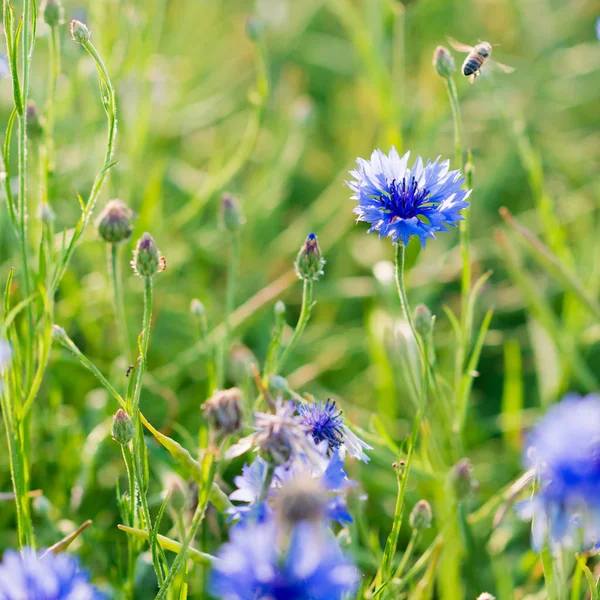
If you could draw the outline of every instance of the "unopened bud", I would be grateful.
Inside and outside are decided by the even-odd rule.
[[[60,343],[68,342],[70,339],[67,334],[63,327],[60,326],[53,323],[52,328],[52,335],[53,339],[54,339]]]
[[[205,308],[202,302],[199,299],[195,298],[190,302],[190,311],[194,316],[198,318],[202,318],[205,314]]]
[[[259,368],[258,360],[251,350],[245,344],[237,343],[232,347],[227,364],[229,378],[234,382],[239,385],[245,384],[253,372],[253,367]]]
[[[121,445],[125,445],[129,443],[133,437],[134,433],[134,428],[131,419],[123,409],[119,409],[113,418],[112,427],[112,438]]]
[[[43,13],[44,20],[48,26],[53,27],[57,26],[63,22],[63,8],[60,0],[46,0]]]
[[[258,41],[262,34],[263,30],[263,26],[259,19],[253,16],[250,16],[246,18],[245,26],[246,34],[250,40],[254,41]]]
[[[27,136],[34,142],[40,141],[44,134],[45,122],[43,117],[39,112],[35,103],[33,100],[29,100],[27,106]]]
[[[138,242],[133,254],[133,258],[131,265],[136,275],[147,278],[155,275],[165,269],[165,260],[161,255],[152,237],[149,233],[144,233]]]
[[[425,500],[420,500],[414,507],[410,515],[409,520],[410,526],[417,531],[422,531],[431,527],[432,519],[432,510],[430,504]]]
[[[478,596],[477,600],[496,600],[495,596],[487,592],[484,592]]]
[[[423,304],[418,304],[415,309],[413,319],[416,332],[423,338],[427,338],[431,333],[433,329],[432,313],[427,306]]]
[[[72,20],[70,28],[71,36],[73,40],[81,44],[86,44],[90,39],[90,31],[86,25],[81,22],[77,20]]]
[[[296,275],[301,279],[317,281],[319,276],[324,274],[323,268],[325,264],[325,260],[323,259],[316,235],[312,232],[307,238],[299,252],[295,264]]]
[[[468,458],[463,458],[453,468],[451,475],[455,493],[458,499],[463,499],[470,495],[477,487],[477,483],[473,477],[473,468],[472,464]]]
[[[438,75],[446,79],[451,77],[455,70],[455,62],[449,50],[442,46],[438,46],[434,52],[433,59],[433,65]]]
[[[188,500],[187,492],[184,481],[176,475],[170,475],[167,481],[167,485],[169,496],[169,502],[170,506],[177,514],[181,514],[187,507],[189,503]]]
[[[237,388],[232,388],[225,390],[216,390],[212,397],[205,401],[201,408],[205,416],[213,428],[218,434],[225,435],[230,435],[241,430],[243,413],[242,406],[243,402],[240,390]]]
[[[222,223],[225,229],[232,233],[238,232],[245,222],[245,220],[241,212],[239,204],[235,198],[229,194],[224,194],[221,200],[221,215]]]
[[[277,395],[278,393],[285,392],[289,392],[289,385],[287,379],[281,376],[277,375],[269,375],[269,390],[273,392]]]
[[[286,307],[283,301],[279,300],[280,301],[277,301],[274,307],[274,311],[276,318],[281,317],[279,316],[284,316],[286,311]]]
[[[41,222],[46,226],[50,226],[55,220],[56,216],[49,204],[44,201],[39,204],[38,210],[38,217]]]
[[[133,213],[125,203],[118,199],[114,199],[109,201],[104,209],[100,214],[96,221],[98,232],[103,239],[108,243],[117,244],[126,240],[131,236],[133,229],[131,220]]]

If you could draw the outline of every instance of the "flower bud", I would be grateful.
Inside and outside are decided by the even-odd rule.
[[[232,388],[225,390],[216,390],[212,397],[205,401],[201,408],[204,414],[211,426],[218,434],[225,435],[230,435],[241,430],[243,413],[242,406],[243,402],[240,390],[237,388]]]
[[[190,304],[190,312],[197,318],[202,318],[205,314],[205,308],[202,302],[198,298],[193,298]]]
[[[32,142],[37,142],[44,136],[45,121],[43,117],[39,112],[35,103],[33,100],[29,100],[27,104],[27,134]]]
[[[72,20],[70,27],[71,36],[73,40],[81,44],[89,43],[90,37],[90,32],[87,26],[81,22],[77,20]]]
[[[300,279],[316,281],[320,275],[324,274],[323,268],[325,264],[325,260],[323,259],[316,235],[312,232],[307,238],[300,250],[295,263],[296,274]]]
[[[460,500],[461,500],[469,496],[472,492],[476,490],[478,484],[474,479],[472,474],[473,468],[471,461],[467,458],[463,458],[455,465],[451,473],[452,482],[456,496]]]
[[[410,526],[417,531],[422,531],[431,527],[432,519],[432,510],[430,504],[425,500],[420,500],[414,507],[410,515],[409,520]]]
[[[424,304],[420,304],[415,307],[413,318],[416,332],[422,337],[426,338],[430,335],[433,329],[433,319],[432,314],[428,307]]]
[[[61,343],[69,342],[70,340],[65,330],[60,326],[54,323],[52,326],[52,338]]]
[[[149,233],[144,233],[138,242],[133,254],[133,258],[131,265],[135,274],[141,277],[151,277],[165,269],[165,260],[161,255],[152,237]]]
[[[180,514],[188,507],[189,503],[185,482],[179,477],[175,475],[169,475],[166,483],[169,495],[169,502],[170,506],[176,513]]]
[[[239,231],[245,222],[245,220],[241,212],[239,204],[235,198],[229,194],[224,194],[221,201],[221,218],[224,228],[228,231],[232,233]]]
[[[268,384],[269,390],[278,396],[281,392],[290,392],[289,384],[286,378],[278,375],[270,375],[269,377]]]
[[[132,235],[133,227],[131,221],[133,214],[127,205],[117,198],[109,201],[104,209],[100,214],[96,221],[98,232],[103,239],[108,243],[117,244],[126,240]]]
[[[60,25],[63,21],[63,8],[60,0],[46,0],[43,13],[44,20],[48,26],[53,27]]]
[[[250,40],[255,42],[259,40],[262,34],[263,30],[263,26],[259,19],[253,16],[250,16],[246,18],[245,26],[246,34]]]
[[[487,592],[484,592],[478,596],[477,600],[496,600],[495,596]]]
[[[438,46],[435,51],[433,57],[433,65],[438,75],[446,79],[451,77],[455,70],[455,61],[448,49],[442,46]]]
[[[302,521],[320,522],[325,518],[327,499],[318,479],[308,475],[300,475],[283,484],[277,494],[274,508],[278,519],[287,531],[292,530],[295,525]]]
[[[134,428],[131,419],[123,409],[119,409],[113,418],[112,425],[112,438],[121,445],[125,445],[129,443],[133,437],[134,433]]]
[[[275,303],[274,309],[275,317],[278,318],[285,315],[286,309],[286,307],[283,301],[280,300]]]
[[[44,201],[39,204],[38,210],[38,219],[46,226],[50,226],[54,221],[56,217],[55,213],[47,202]]]

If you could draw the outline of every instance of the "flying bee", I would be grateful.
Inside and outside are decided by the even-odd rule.
[[[462,66],[462,74],[470,79],[471,84],[480,75],[483,67],[486,64],[499,69],[508,74],[513,73],[515,69],[507,65],[498,62],[491,59],[492,45],[488,42],[484,41],[480,42],[475,46],[470,46],[459,42],[449,37],[449,42],[458,52],[469,53]]]

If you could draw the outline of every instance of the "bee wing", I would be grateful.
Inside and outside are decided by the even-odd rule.
[[[447,39],[451,46],[456,50],[460,52],[466,53],[470,53],[473,49],[473,47],[462,43],[448,36]]]
[[[507,74],[511,74],[511,73],[515,72],[515,68],[496,61],[491,59],[489,61],[491,65],[492,66],[497,69],[502,71]]]

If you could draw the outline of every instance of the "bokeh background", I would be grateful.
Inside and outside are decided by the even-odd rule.
[[[235,342],[229,361],[229,382],[251,391],[247,364],[264,359],[273,323],[272,308],[277,297],[286,301],[288,323],[296,323],[302,288],[290,269],[306,234],[317,232],[328,265],[316,287],[313,319],[287,368],[288,382],[297,391],[335,398],[374,446],[371,465],[350,466],[368,499],[355,501],[351,548],[365,573],[375,571],[378,551],[391,526],[396,490],[394,444],[401,444],[414,416],[398,356],[400,308],[391,276],[392,245],[355,225],[345,179],[356,158],[390,146],[425,157],[454,157],[452,118],[444,84],[431,67],[432,52],[448,35],[470,44],[483,39],[495,44],[494,57],[517,68],[513,75],[492,74],[472,84],[456,76],[464,122],[463,145],[472,151],[474,168],[471,219],[474,272],[493,271],[480,300],[478,320],[491,305],[496,309],[482,353],[469,414],[466,454],[472,461],[480,489],[470,501],[475,509],[520,475],[522,436],[536,416],[567,391],[592,392],[598,381],[600,328],[594,318],[515,238],[497,238],[505,227],[497,209],[505,205],[556,252],[596,298],[600,290],[600,118],[600,46],[594,26],[600,7],[591,0],[412,0],[105,0],[101,2],[65,2],[66,19],[86,21],[116,87],[120,126],[114,166],[97,207],[115,196],[130,204],[137,216],[133,241],[146,230],[152,233],[169,266],[157,279],[148,382],[141,403],[147,418],[193,450],[208,389],[205,368],[189,306],[194,297],[204,302],[211,330],[222,322],[229,243],[218,223],[219,198],[227,190],[239,198],[247,222],[243,230]],[[123,461],[108,432],[115,404],[66,352],[56,349],[34,415],[32,488],[44,491],[34,504],[40,544],[49,545],[89,517],[95,521],[76,547],[97,580],[116,581],[126,540],[119,530],[114,480],[124,481]],[[74,225],[80,213],[76,192],[86,193],[102,161],[106,125],[94,66],[63,25],[56,130],[57,164],[54,193],[57,232]],[[126,361],[120,355],[104,244],[91,227],[80,244],[59,292],[56,320],[117,387],[126,387]],[[521,597],[541,575],[528,548],[528,527],[511,514],[494,536],[486,520],[461,565],[464,598],[493,587],[501,598]],[[457,233],[451,231],[422,251],[410,245],[410,303],[425,302],[437,316],[435,337],[441,364],[452,370],[453,334],[443,306],[458,311],[460,258]],[[48,38],[40,22],[33,67],[31,96],[42,108],[46,99]],[[168,456],[149,440],[153,503],[157,507],[175,469]],[[131,345],[141,326],[142,284],[126,269],[125,290]],[[17,249],[3,204],[0,210],[0,276],[17,262]],[[40,155],[31,143],[29,189],[33,235],[41,192],[35,174]],[[227,533],[220,518],[211,513],[198,544],[212,551]],[[0,547],[16,545],[15,515],[6,503],[0,512]],[[409,489],[409,504],[431,493],[430,478],[416,467]],[[0,121],[5,124],[13,104],[9,78],[0,80]],[[10,490],[7,456],[0,451],[0,490]],[[220,475],[227,486],[242,464],[238,461]],[[264,84],[264,68],[269,80],[268,100],[260,101]],[[381,441],[381,422],[390,438]]]

